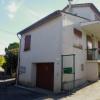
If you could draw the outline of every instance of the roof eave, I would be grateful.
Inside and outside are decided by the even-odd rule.
[[[17,34],[23,35],[25,33],[29,32],[29,31],[34,29],[44,24],[44,23],[48,23],[46,22],[50,21],[55,18],[59,16],[61,16],[61,12],[62,11],[58,10],[45,17],[37,22],[33,24],[21,31],[16,34],[19,35]]]
[[[73,4],[72,7],[84,7],[87,6],[85,7],[90,6],[100,17],[100,12],[99,11],[93,3],[85,3],[83,4]],[[69,5],[68,5],[62,10],[64,11],[69,8]]]

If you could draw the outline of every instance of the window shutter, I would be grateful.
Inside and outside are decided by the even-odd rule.
[[[82,32],[79,30],[75,28],[73,29],[74,35],[74,40],[73,47],[80,49],[84,48],[82,46]]]
[[[25,51],[30,50],[31,40],[31,35],[27,35],[25,38],[24,52]]]
[[[80,38],[82,38],[82,32],[79,30],[75,28],[74,29],[74,34]]]

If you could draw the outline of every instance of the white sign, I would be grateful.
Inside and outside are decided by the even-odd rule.
[[[20,69],[20,74],[25,73],[26,73],[26,67],[25,66],[21,66]]]

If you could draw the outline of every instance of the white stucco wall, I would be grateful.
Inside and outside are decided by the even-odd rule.
[[[75,74],[76,86],[85,82],[86,80],[86,64],[85,66],[86,60],[86,33],[84,32],[83,31],[80,26],[80,22],[86,22],[87,20],[77,17],[69,15],[65,15],[64,13],[63,18],[63,36],[62,53],[64,55],[75,54]],[[73,47],[75,41],[74,40],[75,36],[74,38],[74,34],[73,29],[76,28],[80,30],[81,32],[82,30],[82,43],[83,49],[80,49]],[[70,57],[65,57],[64,66],[62,67],[67,66],[73,66],[72,63],[73,63],[73,59],[72,56]],[[64,79],[64,82],[68,82],[72,81],[71,82],[73,82],[73,75],[71,74],[65,74],[63,75]],[[64,88],[67,89],[70,87],[71,87],[72,87],[73,84],[71,83],[71,86],[69,84],[69,83],[67,84],[69,85],[65,84],[64,83]],[[81,70],[82,65],[84,68],[84,70]]]
[[[85,18],[93,20],[96,20],[96,15],[95,17],[96,13],[89,7],[76,7],[72,8],[72,13]],[[66,9],[66,13],[68,10],[69,9]]]
[[[35,87],[36,81],[35,83],[36,77],[36,72],[35,63],[39,63],[44,62],[42,63],[50,62],[54,62],[54,91],[58,92],[59,90],[60,92],[61,84],[61,40],[62,26],[62,22],[61,17],[59,17],[55,19],[44,24],[40,27],[36,28],[36,29],[29,32],[23,35],[22,36],[21,44],[20,61],[20,66],[24,66],[26,68],[26,72],[22,74],[20,74],[20,78],[19,79],[20,81],[25,83],[25,82],[29,84],[29,83],[31,84],[32,83]],[[24,51],[24,44],[25,36],[30,34],[31,36],[31,49],[28,51]]]
[[[20,66],[25,67],[25,73],[20,74],[19,80],[22,82],[35,87],[36,83],[36,67],[35,63],[39,63],[44,62],[42,63],[49,62],[54,62],[54,90],[55,92],[59,92],[61,88],[61,55],[64,55],[75,54],[75,72],[76,86],[80,84],[80,83],[84,83],[87,79],[87,75],[86,58],[86,35],[87,33],[81,29],[80,24],[82,22],[87,22],[87,20],[74,16],[67,14],[62,13],[62,17],[59,17],[53,20],[48,22],[37,28],[23,35],[22,36],[21,42],[20,61]],[[76,28],[82,31],[82,41],[83,49],[78,49],[74,47],[73,48],[74,41],[74,37],[73,28]],[[24,51],[24,44],[25,36],[30,34],[31,36],[31,47],[30,51]],[[68,67],[72,66],[72,60],[71,62],[70,58],[64,58],[64,67],[68,66]],[[72,74],[70,75],[63,75],[63,81],[73,81],[73,76]],[[65,88],[69,85],[67,85],[65,83],[64,88]],[[84,67],[83,70],[81,69],[82,65]]]
[[[92,62],[94,61],[87,61],[86,65],[87,67],[87,80],[92,81],[97,81],[99,79],[98,74],[99,69],[98,71],[98,65],[97,61]]]
[[[75,8],[73,9],[73,13],[74,13],[80,16],[84,17],[88,19],[95,20],[95,15],[91,8],[89,7],[77,7],[79,8]]]

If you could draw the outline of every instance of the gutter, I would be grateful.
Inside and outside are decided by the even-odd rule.
[[[54,12],[45,17],[33,24],[28,27],[17,33],[17,37],[19,33],[21,35],[22,35],[30,31],[31,30],[35,29],[48,22],[62,15],[62,13],[68,14],[76,17],[81,18],[86,20],[91,21],[91,20],[84,17],[82,17],[72,13],[63,11],[64,10],[58,10]]]
[[[54,12],[41,19],[35,23],[34,23],[28,27],[17,33],[18,34],[23,35],[25,33],[29,32],[31,30],[35,29],[48,22],[58,17],[59,16],[61,16],[61,12],[62,11],[58,10]]]

